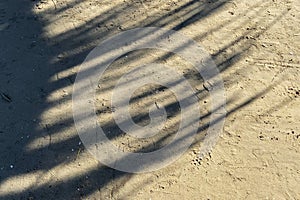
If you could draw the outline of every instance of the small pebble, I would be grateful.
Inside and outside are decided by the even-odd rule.
[[[10,168],[13,169],[15,167],[12,165],[10,165]]]
[[[64,55],[62,54],[60,54],[56,57],[59,59],[60,59],[64,58]]]
[[[262,46],[263,47],[267,47],[267,45],[263,43]]]
[[[35,47],[37,43],[36,41],[32,41],[32,43],[30,45],[31,48]]]

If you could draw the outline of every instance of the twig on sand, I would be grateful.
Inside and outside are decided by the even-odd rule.
[[[81,149],[80,147],[77,153],[77,155],[75,159],[76,160],[77,160],[81,151]]]
[[[12,100],[10,96],[0,91],[0,95],[2,98],[4,100],[10,103],[12,102]]]
[[[52,1],[54,5],[55,11],[57,8],[56,4],[54,0],[52,0]]]
[[[139,0],[140,3],[146,10],[147,8],[148,7],[144,4],[143,0]]]

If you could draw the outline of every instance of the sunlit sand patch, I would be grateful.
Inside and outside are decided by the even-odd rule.
[[[16,193],[23,192],[30,189],[30,190],[43,187],[47,185],[54,185],[61,180],[66,181],[71,180],[77,177],[79,177],[88,172],[96,170],[99,166],[97,161],[90,157],[86,156],[78,156],[75,164],[74,162],[70,163],[64,163],[53,168],[49,170],[39,170],[34,172],[16,176],[12,176],[2,182],[0,186],[0,192],[2,196],[6,195],[10,195]],[[77,163],[82,163],[79,168]],[[83,164],[87,162],[89,164]]]

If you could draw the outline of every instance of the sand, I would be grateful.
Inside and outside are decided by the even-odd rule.
[[[133,0],[98,1],[94,0],[79,1],[75,0],[12,0],[0,2],[0,93],[0,199],[188,199],[300,199],[300,80],[300,1],[296,0],[237,1],[217,0],[182,1],[176,0],[165,1]],[[225,87],[227,102],[226,108],[227,114],[222,134],[210,155],[200,162],[197,159],[206,129],[199,130],[194,143],[177,161],[162,169],[150,173],[134,174],[117,171],[102,164],[89,153],[78,136],[73,119],[72,104],[72,90],[79,67],[90,51],[104,40],[118,33],[135,28],[149,26],[162,27],[175,30],[193,39],[210,54],[221,72]],[[158,57],[156,62],[173,66],[189,80],[198,93],[201,116],[209,115],[211,99],[203,86],[203,82],[188,63],[175,56],[163,57],[164,52],[149,50],[133,52],[115,61],[100,82],[96,99],[97,115],[105,130],[113,130],[111,137],[116,145],[127,151],[143,152],[158,149],[170,141],[177,125],[175,116],[180,110],[176,104],[170,108],[171,115],[166,127],[159,137],[167,134],[168,137],[158,143],[155,138],[140,140],[132,139],[116,129],[112,119],[114,110],[109,100],[114,85],[123,74],[138,64],[152,61]],[[149,86],[136,91],[137,100],[132,105],[131,115],[149,112],[144,106],[153,104],[153,100],[162,106],[166,101],[173,102],[175,97],[166,89],[160,90],[155,86]],[[136,121],[141,124],[149,122],[149,118],[143,119],[136,117]],[[198,125],[206,125],[209,117],[203,117]],[[142,97],[148,91],[160,96]]]

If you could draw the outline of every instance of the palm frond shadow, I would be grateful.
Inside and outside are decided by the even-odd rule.
[[[80,26],[62,33],[52,38],[43,37],[44,27],[51,23],[36,15],[32,12],[32,8],[37,2],[11,0],[6,2],[1,2],[4,11],[0,10],[0,22],[6,20],[11,24],[9,28],[0,33],[1,50],[0,57],[7,58],[0,60],[0,68],[4,75],[0,83],[0,92],[9,92],[14,102],[10,103],[0,102],[0,149],[3,168],[0,172],[0,186],[9,182],[15,178],[38,172],[42,174],[54,168],[76,162],[76,156],[75,152],[84,151],[82,146],[78,146],[80,140],[75,131],[72,115],[62,112],[61,116],[54,116],[58,120],[51,124],[43,124],[42,118],[44,113],[56,107],[61,109],[62,101],[71,101],[71,95],[67,94],[64,99],[53,100],[49,101],[50,94],[74,83],[76,73],[72,73],[53,81],[52,78],[63,72],[81,64],[89,52],[102,40],[122,30],[122,24],[129,23],[123,17],[124,12],[129,9],[140,9],[144,5],[133,3],[120,3],[112,10],[107,11]],[[98,164],[97,167],[63,180],[56,181],[54,185],[51,181],[40,184],[38,180],[25,190],[21,189],[16,189],[12,192],[0,194],[0,199],[26,199],[30,197],[54,199],[79,199],[92,194],[113,183],[119,187],[134,175],[115,170]],[[171,10],[167,10],[163,14],[155,15],[147,20],[139,21],[125,29],[131,29],[136,27],[151,26],[169,27],[175,30],[180,30],[219,11],[224,6],[230,2],[226,0],[193,0],[181,6],[176,6]],[[246,54],[253,43],[246,39],[247,35],[251,34],[251,29],[237,39],[233,40],[225,47],[217,52],[213,57],[221,71],[224,71],[232,66]],[[229,111],[229,114],[236,112],[269,91],[270,87]],[[50,140],[49,144],[29,151],[27,147],[39,138],[45,138]],[[104,130],[113,130],[116,134],[110,136],[113,138],[123,134],[112,120],[103,125]],[[45,12],[60,14],[82,2],[75,0],[68,5],[59,7],[55,10]],[[177,115],[179,111],[177,102],[172,102],[166,107],[170,115]],[[51,141],[55,135],[66,129],[70,129],[71,135],[60,140]],[[260,35],[287,13],[282,13],[279,17],[267,23],[266,29],[255,34]],[[123,64],[129,64],[143,56],[142,52],[130,57],[134,60],[125,60]],[[203,89],[197,91],[200,101],[207,97],[208,93]],[[210,124],[204,123],[199,128],[199,134],[204,132]],[[148,115],[136,115],[135,120],[148,120]],[[192,76],[200,82],[202,81],[201,77],[195,75],[191,72],[186,74],[187,77]],[[163,144],[169,136],[158,138],[157,144]],[[111,20],[118,20],[119,24],[107,28]],[[227,49],[232,49],[231,54],[225,58],[222,54]],[[206,34],[193,38],[197,41],[206,37]],[[118,79],[118,75],[112,77],[107,82],[113,82]],[[152,94],[149,92],[137,98],[145,98]],[[167,53],[163,56],[165,60],[173,56]],[[222,27],[217,27],[210,32],[216,31],[227,25],[223,23]],[[209,114],[201,116],[202,120],[209,119]],[[31,43],[24,42],[23,38],[30,38]],[[152,146],[145,146],[144,149],[152,149]],[[14,168],[10,169],[10,164],[14,162]],[[255,18],[260,19],[259,12]],[[110,91],[111,86],[104,89]],[[6,91],[5,86],[12,90]],[[24,53],[24,56],[17,56]],[[64,57],[59,57],[62,53]],[[70,150],[74,147],[74,152]]]

